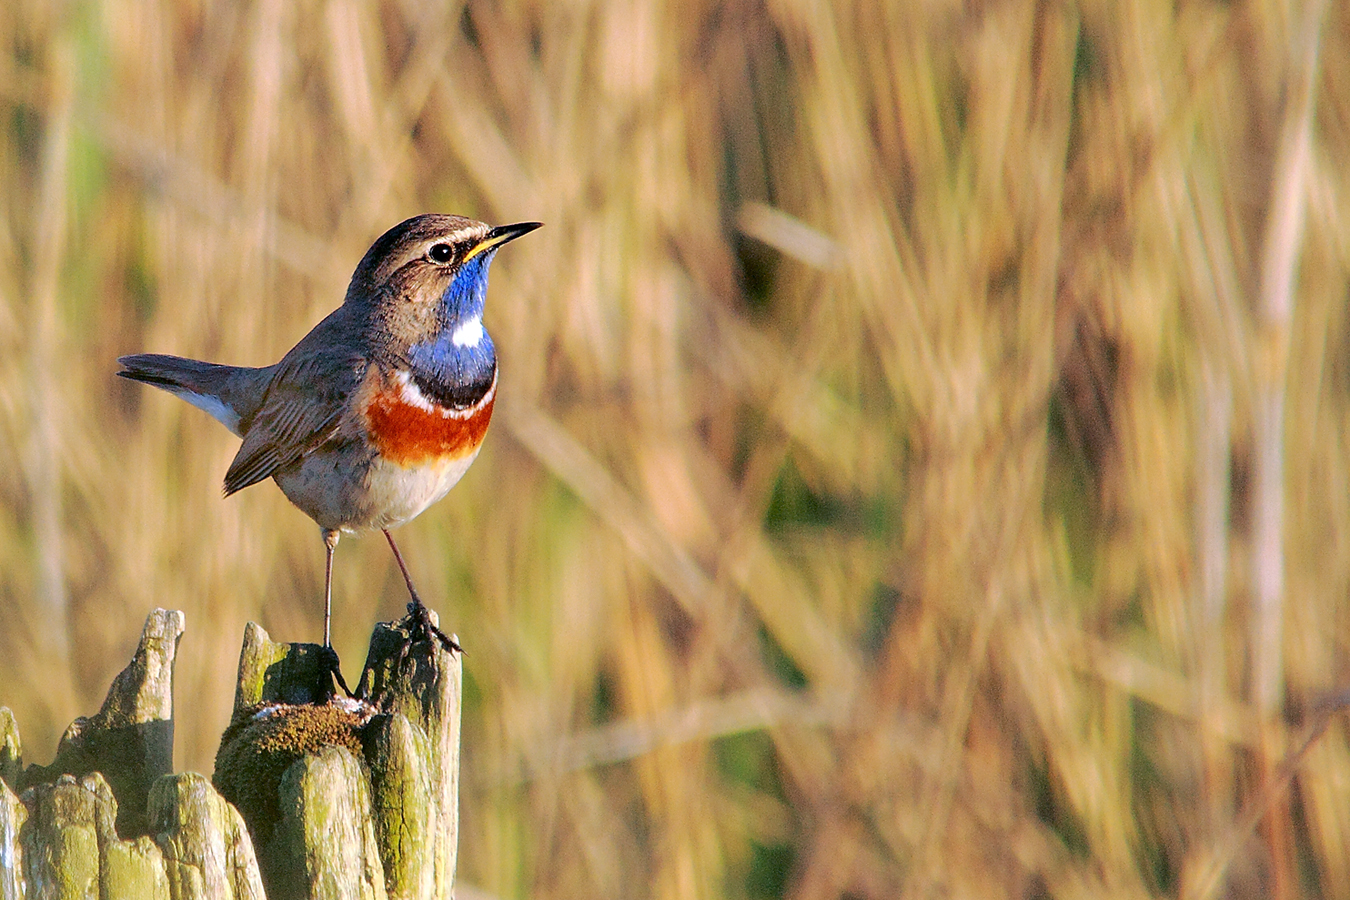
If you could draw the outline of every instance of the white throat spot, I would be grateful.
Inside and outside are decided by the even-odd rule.
[[[451,334],[451,341],[455,347],[475,347],[481,342],[484,331],[480,317],[475,316],[460,324]]]

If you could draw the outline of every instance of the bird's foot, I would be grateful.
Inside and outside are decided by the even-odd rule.
[[[429,608],[414,594],[411,602],[407,605],[408,614],[406,621],[410,624],[408,645],[423,640],[438,642],[446,652],[463,654],[463,650],[455,640],[440,629],[432,620]]]
[[[334,648],[326,644],[320,651],[320,660],[324,670],[323,683],[328,695],[327,699],[331,702],[337,695],[337,687],[341,688],[348,698],[355,697],[345,681],[340,670],[340,660]],[[331,680],[327,677],[331,675]]]

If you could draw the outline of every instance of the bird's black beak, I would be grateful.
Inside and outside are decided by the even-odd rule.
[[[535,222],[526,222],[494,227],[487,233],[486,237],[471,249],[465,256],[465,261],[483,252],[494,249],[541,227],[543,223]]]

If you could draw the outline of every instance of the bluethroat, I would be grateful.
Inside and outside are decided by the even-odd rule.
[[[226,497],[271,476],[291,502],[318,524],[326,548],[324,646],[331,651],[332,560],[341,533],[380,528],[387,539],[410,593],[409,612],[450,646],[454,645],[432,625],[389,529],[409,521],[450,491],[477,456],[492,414],[499,376],[495,348],[482,323],[489,267],[499,247],[541,226],[532,222],[494,227],[456,215],[419,215],[394,226],[372,245],[354,272],[342,305],[320,322],[275,365],[257,368],[223,365],[159,354],[121,356],[119,375],[166,390],[205,410],[243,440],[223,480]]]

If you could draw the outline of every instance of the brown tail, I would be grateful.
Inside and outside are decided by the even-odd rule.
[[[125,368],[117,373],[121,377],[155,386],[176,395],[209,413],[238,436],[243,426],[256,412],[261,403],[268,380],[267,370],[215,364],[163,354],[137,354],[122,357],[117,361]]]

